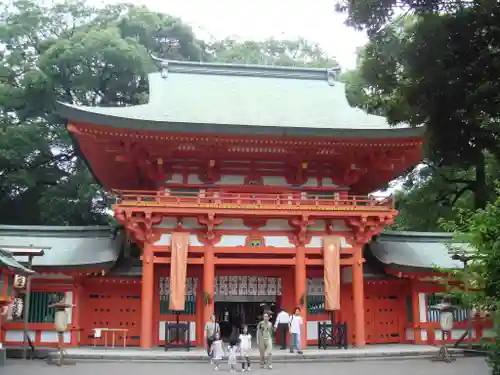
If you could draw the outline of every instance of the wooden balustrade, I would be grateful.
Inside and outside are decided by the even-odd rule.
[[[115,190],[116,204],[127,206],[160,207],[210,208],[273,209],[286,209],[311,210],[315,211],[322,210],[355,210],[391,211],[395,209],[391,198],[379,199],[368,196],[358,196],[352,195],[344,198],[336,197],[329,197],[323,194],[319,194],[299,192],[292,192],[279,194],[261,193],[232,193],[216,191],[171,191],[167,190],[159,192]]]

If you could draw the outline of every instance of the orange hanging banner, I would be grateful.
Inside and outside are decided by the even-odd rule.
[[[336,236],[325,236],[323,240],[324,273],[325,311],[333,311],[340,310],[340,237]]]
[[[171,253],[170,276],[170,286],[169,309],[175,311],[183,311],[185,308],[186,282],[189,239],[189,233],[183,232],[173,232],[171,236]]]

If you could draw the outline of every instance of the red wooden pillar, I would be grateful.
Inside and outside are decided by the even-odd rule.
[[[203,291],[202,295],[203,303],[203,319],[202,326],[209,321],[210,317],[214,312],[214,295],[215,275],[214,256],[213,249],[212,245],[206,245],[204,254],[203,273]]]
[[[152,347],[153,321],[153,311],[154,289],[154,258],[153,249],[151,244],[145,244],[143,249],[142,272],[141,299],[141,323],[140,346],[142,348],[147,349]]]
[[[358,256],[354,258],[354,262],[352,266],[352,283],[353,295],[354,323],[355,345],[358,349],[364,347],[366,343],[365,334],[365,319],[364,296],[363,263],[362,259]]]
[[[414,333],[414,344],[422,344],[421,332],[420,325],[420,312],[419,299],[418,286],[413,279],[411,282],[411,290],[412,312],[412,325]]]
[[[303,320],[303,324],[301,332],[301,346],[305,347],[307,343],[307,306],[306,285],[307,281],[306,278],[306,268],[305,249],[301,246],[296,247],[295,280],[295,299],[296,307],[300,307],[301,311],[301,315]]]
[[[82,332],[82,325],[81,318],[82,308],[83,290],[83,286],[81,282],[80,278],[76,278],[73,289],[73,300],[72,302],[74,306],[72,309],[72,321],[71,325],[73,326],[74,330],[71,331],[71,346],[79,346],[80,342],[80,336]]]

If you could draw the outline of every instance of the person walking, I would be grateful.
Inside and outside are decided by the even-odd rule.
[[[214,336],[213,341],[211,345],[209,354],[211,359],[211,362],[215,365],[214,370],[219,370],[219,366],[225,355],[225,353],[222,340],[220,339],[220,335],[221,334],[217,333]]]
[[[239,336],[240,355],[242,359],[242,372],[251,370],[251,361],[250,363],[251,347],[252,346],[251,341],[252,337],[250,333],[248,333],[248,328],[245,324],[242,327],[242,332]]]
[[[219,323],[216,322],[216,319],[215,314],[212,314],[209,321],[205,324],[204,335],[206,346],[207,353],[210,357],[210,361],[212,364],[213,358],[211,354],[212,343],[214,342],[216,335],[220,335],[220,328]]]
[[[281,343],[281,350],[286,350],[287,339],[289,326],[290,322],[290,316],[284,309],[282,307],[276,318],[276,319],[274,327],[276,331],[277,335],[280,339]]]
[[[291,340],[290,351],[292,354],[295,350],[299,354],[303,353],[301,349],[301,328],[303,324],[303,320],[300,314],[300,308],[296,307],[294,315],[291,316],[290,321],[290,327],[289,327],[291,335]]]
[[[260,355],[260,362],[261,368],[265,368],[272,369],[272,357],[273,343],[272,336],[274,329],[273,325],[269,320],[269,314],[264,312],[263,316],[263,320],[258,323],[257,328],[257,332],[256,337]]]

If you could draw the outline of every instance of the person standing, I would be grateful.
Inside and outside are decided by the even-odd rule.
[[[290,327],[289,327],[291,335],[291,340],[290,351],[292,354],[295,350],[299,354],[303,353],[301,349],[301,328],[303,324],[303,320],[300,314],[300,308],[296,307],[294,315],[291,316],[290,321]]]
[[[266,368],[272,369],[272,351],[273,349],[272,336],[274,329],[273,325],[269,320],[269,315],[267,312],[263,314],[263,320],[258,323],[257,328],[257,332],[256,337],[260,355],[260,362],[261,368]]]
[[[212,359],[211,353],[212,343],[214,342],[216,335],[220,335],[220,327],[216,320],[215,314],[212,314],[209,321],[205,324],[204,334],[206,345],[207,353],[209,356],[212,362],[213,357]]]
[[[281,350],[285,350],[286,349],[286,345],[289,325],[290,323],[290,316],[284,309],[282,307],[276,318],[276,319],[274,327],[281,342]]]

